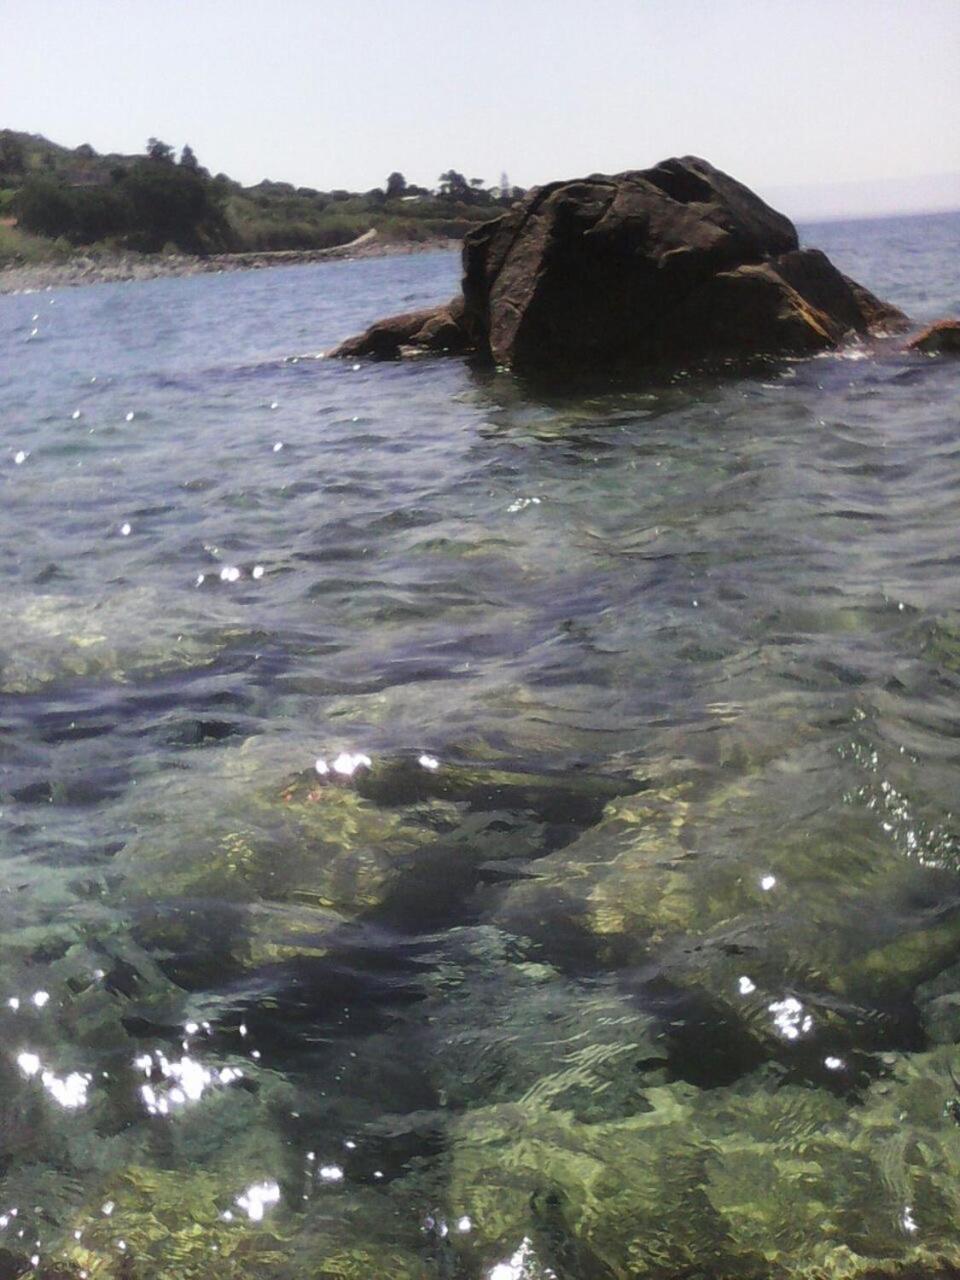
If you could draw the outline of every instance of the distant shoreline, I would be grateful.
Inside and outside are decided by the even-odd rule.
[[[384,240],[368,234],[344,245],[327,249],[219,254],[202,257],[191,255],[147,255],[127,253],[107,257],[79,253],[62,262],[11,264],[0,268],[0,295],[93,284],[151,280],[159,278],[265,269],[286,266],[404,255],[435,251],[459,250],[461,241],[452,239],[432,239],[424,241]]]

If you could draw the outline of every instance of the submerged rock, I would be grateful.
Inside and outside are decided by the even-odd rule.
[[[345,757],[342,774],[324,761],[293,775],[271,772],[280,762],[274,752],[252,740],[244,746],[196,763],[190,775],[174,772],[142,780],[127,817],[133,832],[111,865],[123,877],[120,895],[126,906],[138,913],[137,937],[149,947],[179,954],[178,976],[184,983],[309,957],[318,961],[343,945],[343,924],[362,920],[381,927],[423,929],[458,920],[481,885],[496,877],[523,876],[528,865],[600,819],[610,799],[637,791],[641,784],[632,779],[582,773],[535,774],[428,760],[431,768],[406,755],[353,765],[361,757]]]
[[[463,246],[463,297],[434,311],[382,320],[330,354],[390,358],[413,352],[468,351],[518,369],[604,362],[646,363],[681,359],[812,351],[833,347],[851,333],[867,334],[904,325],[904,315],[840,273],[820,251],[800,249],[795,226],[741,184],[699,158],[669,159],[650,169],[549,184],[534,190],[508,213],[469,232]]]
[[[875,1083],[860,1106],[761,1073],[735,1088],[700,1090],[680,1084],[647,1089],[644,1109],[613,1122],[583,1123],[567,1110],[547,1105],[533,1090],[516,1102],[469,1110],[451,1125],[450,1200],[477,1225],[474,1244],[492,1259],[528,1236],[560,1274],[626,1279],[641,1275],[699,1275],[757,1277],[863,1277],[954,1274],[959,1260],[954,1222],[960,1137],[952,1113],[956,1092],[948,1051],[893,1059],[890,1078]]]
[[[392,805],[432,799],[463,803],[477,810],[503,809],[529,811],[542,821],[570,823],[587,827],[599,821],[608,802],[618,797],[637,794],[645,785],[634,779],[573,772],[542,774],[493,767],[431,761],[427,765],[410,757],[397,756],[358,771],[354,785],[361,795],[381,805]]]
[[[185,605],[152,588],[122,587],[92,599],[61,594],[8,594],[0,606],[0,694],[31,694],[51,684],[78,679],[110,680],[118,683],[209,665],[226,649],[249,641],[254,633],[232,605],[207,601]]]
[[[927,354],[960,354],[960,320],[945,319],[932,324],[914,337],[907,344],[907,348]]]
[[[960,942],[960,914],[952,872],[933,865],[944,836],[917,820],[919,801],[897,793],[896,807],[910,816],[910,833],[902,845],[871,784],[857,791],[858,765],[833,773],[837,797],[830,826],[809,821],[772,825],[766,815],[788,813],[788,779],[813,762],[800,749],[731,784],[664,778],[641,793],[608,801],[600,821],[534,864],[528,876],[490,891],[486,919],[535,946],[537,958],[568,972],[613,972],[670,1021],[669,1057],[675,1073],[698,1084],[733,1080],[760,1061],[778,1061],[807,1080],[848,1084],[858,1075],[830,1064],[922,1041],[914,991],[954,962]],[[744,844],[744,830],[760,832],[754,844]]]

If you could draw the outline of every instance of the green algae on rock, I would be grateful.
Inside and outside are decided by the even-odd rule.
[[[617,1278],[694,1272],[714,1276],[864,1277],[880,1274],[948,1274],[960,1261],[953,1222],[958,1207],[957,1177],[960,1172],[960,1131],[944,1110],[957,1093],[945,1052],[898,1058],[892,1076],[874,1085],[860,1107],[762,1075],[730,1088],[701,1091],[683,1084],[648,1089],[645,1112],[609,1124],[582,1124],[566,1112],[522,1101],[469,1112],[452,1127],[451,1196],[479,1225],[489,1257],[526,1234],[545,1250],[546,1261],[559,1268],[576,1260],[574,1274]]]
[[[277,758],[268,746],[250,743],[223,751],[187,777],[175,772],[142,781],[126,819],[135,831],[113,862],[121,900],[138,914],[138,937],[155,949],[174,945],[206,966],[249,969],[302,956],[324,956],[347,921],[364,921],[401,928],[412,918],[456,916],[500,864],[508,875],[543,855],[555,843],[601,817],[607,799],[638,787],[635,781],[585,775],[541,775],[474,766],[427,767],[405,758],[383,761],[343,777],[313,768],[269,779]],[[211,931],[206,914],[165,909],[191,900],[214,903],[219,926]]]
[[[896,829],[866,795],[847,790],[848,770],[824,769],[824,784],[838,791],[829,830],[815,824],[770,828],[767,815],[788,811],[789,755],[730,785],[689,777],[609,802],[600,822],[536,863],[529,876],[500,888],[490,905],[490,918],[513,934],[531,939],[543,957],[572,972],[644,971],[648,998],[685,1008],[689,1023],[675,1048],[680,1073],[697,1072],[706,1060],[721,1078],[772,1057],[816,1079],[829,1082],[823,1059],[916,1044],[921,1033],[913,996],[918,986],[952,963],[960,946],[960,907],[942,873],[899,847]],[[763,861],[743,852],[737,833],[748,827],[766,833]],[[711,1048],[698,1055],[694,1027]],[[923,842],[923,824],[912,824],[913,839]]]

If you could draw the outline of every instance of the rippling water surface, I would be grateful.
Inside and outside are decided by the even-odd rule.
[[[865,1275],[909,1265],[960,1266],[960,821],[955,814],[960,730],[960,383],[957,362],[862,349],[720,377],[680,376],[656,385],[534,385],[455,360],[351,367],[316,354],[379,315],[440,300],[457,288],[456,258],[431,255],[0,298],[0,976],[0,1276],[151,1277],[551,1277]],[[812,227],[807,238],[919,321],[960,311],[956,262],[960,215]]]

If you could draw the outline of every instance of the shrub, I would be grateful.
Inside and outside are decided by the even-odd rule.
[[[14,206],[20,227],[29,232],[53,238],[69,232],[75,225],[75,210],[69,189],[51,179],[39,178],[28,181],[18,194]]]
[[[61,241],[51,241],[45,238],[34,236],[18,228],[0,225],[0,264],[30,264],[56,261],[68,256],[71,246]]]
[[[230,236],[219,191],[196,170],[148,159],[134,164],[120,185],[131,208],[130,242],[133,247],[154,253],[169,241],[186,252],[202,253],[209,249],[228,247]]]
[[[197,171],[149,158],[139,162],[119,176],[112,187],[74,188],[50,178],[31,178],[19,191],[13,205],[20,225],[24,230],[52,238],[63,236],[76,245],[85,245],[113,236],[123,236],[129,246],[147,252],[158,252],[168,243],[183,251],[202,253],[211,248],[228,247],[231,236],[223,211],[220,191]]]
[[[263,219],[246,221],[238,231],[240,246],[243,250],[255,252],[269,252],[289,250],[307,250],[333,247],[351,241],[359,232],[347,222],[331,220],[324,222],[282,222]]]

